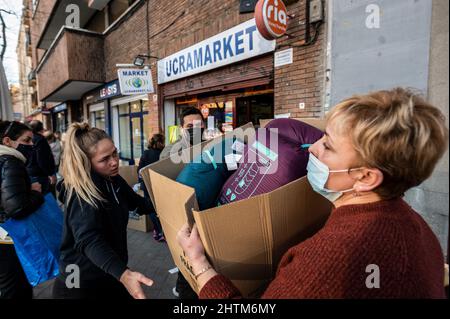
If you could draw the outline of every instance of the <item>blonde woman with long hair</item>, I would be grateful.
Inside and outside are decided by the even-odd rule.
[[[60,263],[60,276],[55,280],[52,297],[66,299],[91,299],[100,298],[117,299],[134,297],[140,299],[145,298],[141,284],[151,286],[154,282],[140,273],[131,271],[127,267],[128,258],[127,245],[127,227],[129,211],[136,210],[140,215],[151,212],[151,206],[149,201],[136,194],[119,174],[119,159],[117,150],[111,138],[102,129],[90,128],[88,124],[73,123],[67,131],[65,149],[61,164],[62,183],[58,184],[60,193],[59,198],[64,204],[64,224]]]

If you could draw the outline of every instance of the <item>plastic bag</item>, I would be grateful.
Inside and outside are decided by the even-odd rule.
[[[38,285],[57,276],[59,273],[58,265],[59,261],[59,251],[61,242],[63,225],[63,214],[52,194],[48,193],[45,197],[45,201],[39,208],[39,209],[27,217],[19,220],[11,219],[7,220],[2,226],[9,234],[13,239],[16,252],[29,282],[33,287]]]

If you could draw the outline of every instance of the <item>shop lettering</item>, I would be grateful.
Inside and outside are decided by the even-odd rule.
[[[113,95],[116,95],[118,92],[117,88],[117,84],[115,84],[106,88],[101,89],[100,92],[100,97],[102,98]]]
[[[254,34],[257,29],[255,25],[252,25],[243,30],[227,36],[220,40],[216,40],[211,44],[207,44],[204,46],[175,57],[165,62],[165,72],[167,77],[171,77],[173,75],[177,75],[185,73],[195,69],[225,60],[231,57],[242,55],[246,52],[246,47],[251,52],[254,48]]]
[[[144,77],[147,76],[149,71],[147,70],[123,70],[122,73],[123,76],[140,76]]]
[[[269,19],[273,19],[276,23],[277,22],[279,21],[281,24],[286,25],[287,23],[287,15],[283,7],[280,11],[278,7],[278,2],[279,1],[275,0],[275,6],[273,5],[269,5],[267,11],[268,9],[268,15]]]
[[[234,27],[173,54],[158,61],[158,83],[161,84],[207,71],[227,65],[246,60],[275,50],[276,45],[276,41],[265,39],[258,31],[255,19],[251,19]]]

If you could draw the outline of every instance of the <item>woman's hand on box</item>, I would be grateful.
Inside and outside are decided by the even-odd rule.
[[[218,274],[213,268],[207,259],[205,255],[204,247],[199,235],[197,227],[194,223],[192,231],[187,223],[179,230],[177,236],[177,240],[179,244],[183,250],[190,261],[199,290],[200,291],[207,282],[212,278]]]
[[[205,255],[204,247],[199,235],[197,227],[194,223],[192,231],[187,223],[179,230],[177,236],[177,240],[179,244],[191,262],[203,259]]]

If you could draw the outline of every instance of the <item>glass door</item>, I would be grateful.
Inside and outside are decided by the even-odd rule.
[[[130,135],[130,124],[129,107],[128,103],[124,104],[118,106],[119,118],[119,132],[120,158],[124,160],[131,160],[132,156],[131,142]]]
[[[132,143],[133,147],[133,155],[135,162],[138,162],[142,154],[143,148],[143,144],[142,123],[141,116],[140,114],[138,115],[132,115],[131,118]]]

